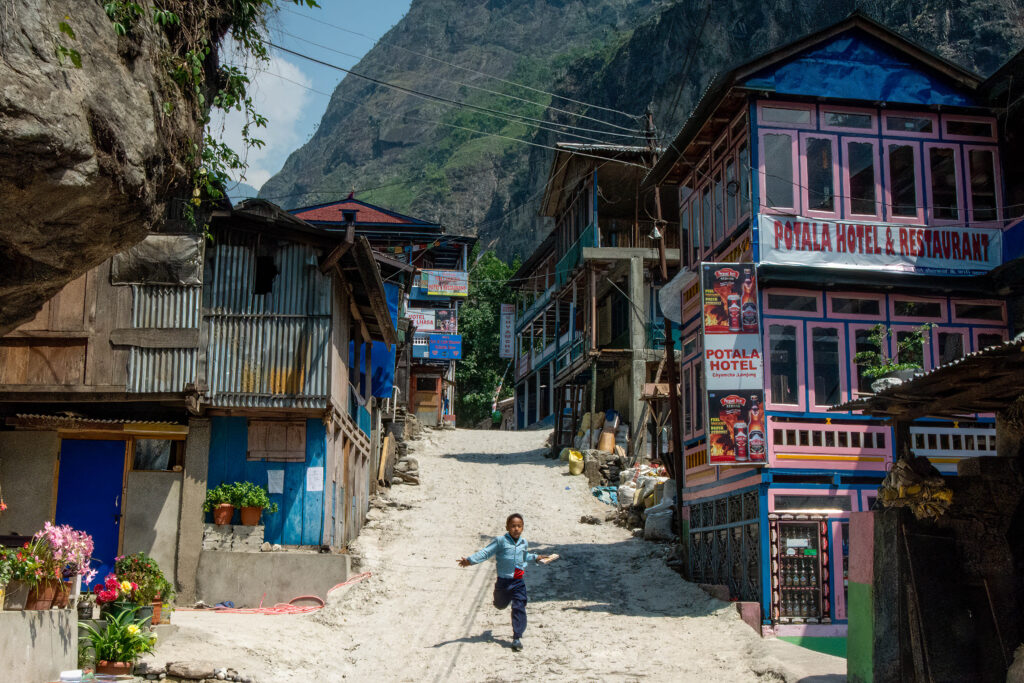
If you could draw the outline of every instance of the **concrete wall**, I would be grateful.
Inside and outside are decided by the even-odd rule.
[[[52,519],[54,500],[54,482],[59,444],[59,439],[56,432],[13,432],[0,432],[0,483],[3,487],[8,510],[0,514],[0,534],[12,534],[31,535],[43,526],[44,521]]]
[[[57,680],[61,671],[77,669],[78,645],[76,614],[70,609],[41,611],[0,611],[0,681],[32,683]]]
[[[176,578],[179,604],[190,605],[196,600],[196,576],[203,539],[204,525],[204,515],[202,508],[207,488],[210,438],[210,419],[190,418],[185,451],[184,474],[182,481],[176,568]]]
[[[122,552],[126,554],[145,552],[155,559],[166,577],[173,581],[175,576],[182,481],[182,474],[177,472],[141,472],[129,472],[124,511],[124,530]]]
[[[350,573],[350,559],[348,555],[295,552],[243,552],[201,551],[197,580],[197,597],[211,605],[227,600],[233,601],[236,607],[255,607],[263,600],[264,606],[287,602],[296,597],[314,595],[326,600],[327,590],[347,579]]]

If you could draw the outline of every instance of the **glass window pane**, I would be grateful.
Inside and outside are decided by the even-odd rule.
[[[814,210],[831,212],[835,210],[833,163],[833,153],[831,140],[824,138],[808,138],[806,145],[808,208]]]
[[[876,178],[874,145],[864,142],[848,142],[847,151],[850,182],[849,192],[851,213],[863,215],[876,215]]]
[[[840,297],[832,297],[832,309],[833,313],[857,315],[880,315],[880,302],[875,299],[860,299]]]
[[[726,226],[730,229],[736,226],[737,218],[737,209],[738,187],[735,162],[731,159],[726,163],[725,170],[726,206]]]
[[[941,304],[936,302],[901,300],[894,300],[894,314],[901,317],[924,318],[937,318],[941,317]]]
[[[785,294],[770,293],[767,295],[768,303],[768,308],[781,310],[805,312],[817,312],[818,308],[818,299],[814,296],[809,296]]]
[[[750,170],[749,150],[745,143],[738,148],[739,177],[740,185],[739,191],[740,199],[740,216],[746,216],[750,211],[750,189],[749,185],[751,169]]]
[[[770,325],[769,336],[771,367],[771,389],[773,402],[784,404],[798,404],[796,327],[789,325]]]
[[[989,221],[996,220],[996,198],[994,164],[994,156],[991,150],[970,150],[969,157],[971,180],[971,191],[974,221]]]
[[[978,334],[978,350],[980,350],[992,346],[1004,344],[1005,340],[1001,334],[986,334]]]
[[[703,371],[701,367],[694,367],[693,371],[694,377],[695,394],[696,398],[695,402],[694,419],[694,431],[700,431],[704,429],[704,411],[705,399],[703,385]]]
[[[946,132],[951,135],[980,137],[984,137],[988,138],[992,137],[992,124],[989,122],[981,122],[950,120],[946,120]]]
[[[958,333],[938,333],[939,364],[944,364],[949,363],[964,356],[964,342],[962,334]]]
[[[175,463],[172,463],[173,441],[169,440],[145,439],[137,439],[134,445],[134,455],[133,470],[170,470]]]
[[[683,386],[682,397],[683,407],[682,411],[683,415],[683,432],[689,434],[692,430],[692,411],[687,409],[691,401],[689,400],[691,387],[691,370],[689,366],[683,369],[682,388]]]
[[[834,328],[812,328],[812,343],[815,405],[834,405],[840,403],[840,347],[838,330]]]
[[[689,249],[686,248],[691,244],[692,235],[690,221],[690,215],[691,215],[689,203],[684,202],[682,205],[680,220],[680,226],[682,238],[682,244],[685,252],[689,253]],[[686,262],[690,262],[688,258]]]
[[[711,190],[710,186],[706,186],[702,193],[702,231],[704,242],[704,248],[707,249],[711,247],[713,243],[712,224],[712,207]]]
[[[767,122],[790,123],[810,123],[810,111],[806,109],[800,109],[777,107],[762,107],[762,119]]]
[[[716,172],[714,176],[714,220],[715,242],[720,241],[724,235],[724,191],[720,172]]]
[[[879,348],[876,344],[872,343],[869,337],[870,333],[870,329],[859,329],[855,331],[855,353],[867,351],[879,352]],[[856,364],[857,386],[857,391],[864,393],[870,393],[873,379],[864,376],[863,369],[868,366],[858,363]]]
[[[887,116],[886,119],[886,130],[894,132],[916,132],[929,133],[933,132],[933,119],[921,117]]]
[[[793,136],[786,134],[764,134],[765,182],[766,193],[765,204],[770,207],[791,208],[795,207],[794,196],[794,182],[792,152]]]
[[[950,148],[930,148],[929,153],[929,159],[931,178],[932,202],[933,215],[937,220],[958,220],[958,191],[956,179],[955,151]]]
[[[889,173],[893,215],[915,217],[918,212],[918,208],[916,181],[916,172],[913,146],[890,144],[889,149]]]
[[[991,304],[955,303],[954,308],[955,315],[959,318],[999,321],[1003,320],[1002,306]]]
[[[897,362],[913,364],[923,368],[924,365],[924,347],[923,340],[915,333],[911,331],[897,331],[896,335],[897,347]]]
[[[872,118],[871,114],[838,112],[825,112],[824,117],[824,122],[826,126],[831,127],[849,128],[872,129]]]

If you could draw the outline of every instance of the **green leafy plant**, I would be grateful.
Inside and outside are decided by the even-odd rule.
[[[138,604],[147,605],[155,601],[158,595],[162,601],[171,601],[174,597],[174,591],[172,585],[165,577],[156,560],[142,552],[121,556],[115,559],[115,571],[118,578],[136,583],[138,587],[135,593],[134,599]]]
[[[6,549],[0,548],[0,588],[4,587],[14,580],[15,564],[14,554]]]
[[[875,324],[868,333],[868,342],[874,349],[857,352],[854,357],[855,364],[863,366],[863,373],[867,378],[876,379],[897,371],[918,369],[922,367],[922,349],[928,341],[930,331],[936,324],[927,322],[911,331],[901,339],[897,336],[896,353],[891,356],[886,353],[888,339],[894,332],[883,324]],[[899,362],[899,358],[912,358],[908,361]]]
[[[243,482],[237,482],[231,485],[233,503],[237,508],[250,507],[255,507],[262,508],[265,512],[274,513],[278,511],[278,507],[276,503],[271,503],[267,489],[252,482],[245,481]]]
[[[65,45],[59,40],[55,40],[54,49],[59,62],[63,65],[65,60],[69,60],[76,69],[82,68],[82,59],[80,53],[76,50]],[[70,22],[70,17],[66,15],[64,20],[58,23],[58,31],[72,41],[78,40]]]
[[[109,613],[106,619],[106,627],[102,632],[87,623],[80,623],[78,627],[83,628],[92,648],[94,661],[123,662],[134,662],[143,654],[153,651],[157,638],[156,634],[144,628],[147,618],[137,622],[134,616],[140,607],[133,607],[120,613]]]
[[[207,491],[203,507],[203,512],[212,512],[218,505],[227,504],[233,505],[233,492],[231,484],[223,483]]]

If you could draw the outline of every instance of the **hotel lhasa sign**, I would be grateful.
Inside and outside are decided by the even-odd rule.
[[[927,227],[897,224],[849,222],[762,214],[759,218],[760,263],[851,268],[933,275],[973,275],[987,272],[1000,265],[1002,257],[1002,232],[997,229],[938,226]]]

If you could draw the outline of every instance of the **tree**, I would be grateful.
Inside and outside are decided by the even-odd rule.
[[[478,246],[473,251],[474,263],[469,279],[469,296],[460,308],[459,329],[463,339],[463,356],[456,366],[457,395],[456,400],[456,412],[460,426],[470,427],[489,417],[494,393],[511,359],[499,358],[500,304],[513,302],[515,295],[507,282],[519,266],[518,260],[508,265],[491,250],[480,255]],[[511,375],[507,375],[501,398],[512,394]]]

